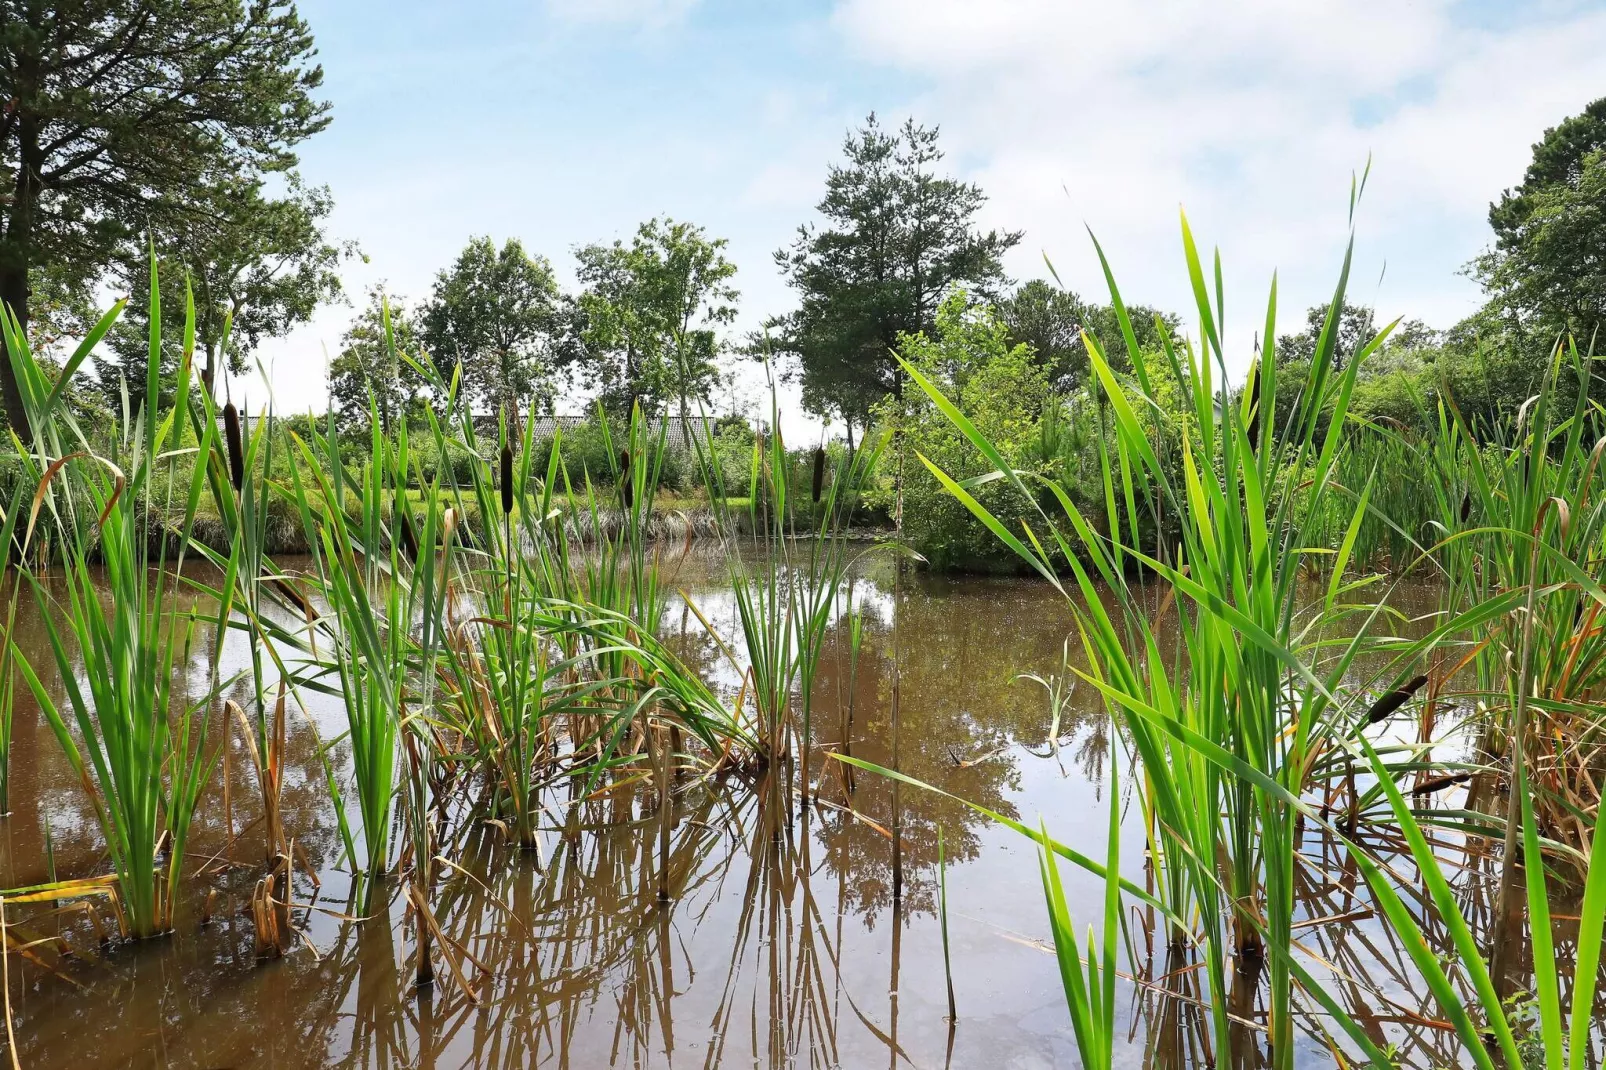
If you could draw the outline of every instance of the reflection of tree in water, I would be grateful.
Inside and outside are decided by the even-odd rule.
[[[1088,730],[1076,741],[1074,759],[1083,778],[1092,783],[1098,785],[1104,782],[1105,763],[1110,755],[1110,732],[1113,724],[1107,717],[1091,716],[1087,719]]]
[[[900,764],[903,773],[968,801],[1014,818],[1019,816],[1011,797],[1022,787],[1014,743],[1042,745],[1051,722],[1041,687],[1015,678],[1019,672],[1052,672],[1060,667],[1067,622],[1062,603],[1046,598],[1042,587],[1008,580],[972,581],[960,587],[938,579],[904,579],[897,597],[872,602],[866,615],[864,641],[856,673],[852,672],[845,625],[839,625],[826,650],[815,690],[815,737],[876,765],[891,766],[892,628],[899,628]],[[850,808],[869,822],[838,812],[826,815],[819,830],[827,867],[847,874],[849,903],[873,927],[877,914],[892,905],[892,849],[887,833],[894,819],[892,782],[854,771],[841,763],[823,761],[820,792],[826,801]],[[939,826],[949,862],[965,862],[979,856],[986,817],[955,799],[907,789],[900,793],[905,908],[925,912],[934,911]],[[1103,708],[1067,710],[1067,716],[1103,723]],[[1060,732],[1073,732],[1076,721],[1066,721]],[[850,697],[853,723],[848,729]]]
[[[851,663],[845,618],[840,617],[823,651],[813,695],[813,738],[821,751],[840,748],[858,758],[887,767],[892,759],[890,713],[892,628],[900,629],[901,769],[906,774],[978,804],[1015,817],[1011,796],[1022,786],[1011,744],[1043,745],[1051,724],[1041,688],[1016,679],[1016,673],[1058,671],[1070,622],[1059,595],[1040,584],[1014,579],[971,579],[961,583],[910,573],[896,583],[884,563],[853,583],[852,601],[864,611],[864,640],[856,672]],[[824,805],[816,828],[828,868],[846,873],[849,905],[871,923],[892,902],[891,830],[894,792],[889,780],[854,771],[821,755],[811,764]],[[902,831],[906,906],[916,911],[933,911],[938,827],[943,827],[946,857],[957,863],[978,857],[984,817],[956,800],[904,789]],[[738,675],[718,641],[676,599],[665,616],[672,646],[687,665],[736,693]],[[679,582],[730,650],[739,651],[737,618],[719,565],[691,556],[681,566]],[[1069,710],[1061,734],[1074,732],[1081,717],[1103,718],[1102,708]],[[840,811],[845,806],[865,820]]]
[[[239,867],[186,885],[197,900],[212,886],[234,891],[205,931],[190,923],[162,942],[118,947],[102,961],[63,968],[83,990],[30,966],[12,973],[20,1055],[25,1065],[152,1066],[334,1065],[348,1067],[494,1067],[694,1064],[861,1065],[867,1052],[914,1064],[904,1049],[939,1020],[912,999],[898,1012],[899,961],[937,938],[913,919],[936,911],[937,830],[954,865],[997,849],[986,819],[957,800],[906,788],[823,757],[813,763],[820,803],[805,810],[772,779],[684,782],[667,819],[650,789],[611,787],[584,801],[556,788],[539,856],[515,851],[464,802],[454,806],[443,852],[468,872],[445,873],[434,898],[443,929],[489,971],[469,967],[478,1005],[443,979],[428,1000],[410,986],[415,945],[399,907],[360,923],[297,910],[317,950],[258,965],[239,893],[261,870],[260,798],[232,725],[230,798]],[[1044,799],[1027,795],[1053,761],[1068,778],[1102,784],[1112,724],[1085,683],[1069,696],[1057,741],[1047,741],[1051,716],[1044,690],[1015,673],[1058,674],[1069,620],[1058,594],[1029,580],[944,580],[906,574],[900,582],[859,580],[854,597],[866,610],[865,644],[853,675],[843,627],[829,640],[814,695],[815,742],[883,766],[891,763],[892,626],[897,626],[902,772],[1011,817]],[[1457,1063],[1454,1039],[1424,1021],[1436,1014],[1395,935],[1373,917],[1365,888],[1342,851],[1309,833],[1301,882],[1301,942],[1337,968],[1331,987],[1381,1043],[1399,1043],[1409,1070]],[[43,878],[42,831],[50,818],[61,877],[105,869],[89,803],[30,698],[18,694],[13,817],[3,826],[4,880],[12,885]],[[348,877],[334,870],[339,842],[313,734],[298,711],[292,714],[284,802],[288,828],[326,881],[320,892],[298,875],[295,898],[343,911]],[[1182,999],[1140,989],[1146,1066],[1203,1065],[1197,962],[1165,964],[1162,940],[1146,979],[1181,990]],[[737,676],[717,642],[673,599],[665,623],[685,663],[724,686]],[[196,821],[192,867],[229,840],[220,768]],[[1483,856],[1468,850],[1463,903],[1481,933],[1490,926]],[[734,625],[720,580],[688,572],[680,579],[722,630]],[[19,642],[34,664],[50,663],[48,644],[27,597],[19,608]],[[1573,958],[1577,905],[1559,901],[1553,908],[1560,961]],[[203,691],[210,634],[199,636],[187,683],[193,695]],[[1234,1007],[1248,1018],[1264,1013],[1264,988],[1245,984]],[[891,831],[896,823],[903,852],[901,908],[894,904]],[[1416,901],[1435,950],[1451,949],[1435,916]],[[242,663],[237,634],[225,649],[225,678]],[[1395,843],[1368,844],[1407,874]],[[250,684],[236,680],[228,694],[252,711]],[[224,738],[220,708],[209,721],[214,745]],[[1236,1044],[1230,1058],[1261,1049]]]

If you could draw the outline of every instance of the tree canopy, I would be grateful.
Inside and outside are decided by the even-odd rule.
[[[1034,468],[1040,425],[1045,408],[1057,403],[1041,362],[1027,344],[1012,341],[1010,331],[991,304],[974,298],[962,288],[954,288],[938,306],[932,331],[902,335],[898,352],[932,382],[975,423],[1013,467]],[[981,476],[992,470],[991,464],[921,390],[914,389],[901,396],[886,394],[873,410],[879,423],[896,429],[885,479],[876,494],[899,521],[909,544],[938,568],[983,567],[999,562],[998,541],[916,458],[923,455],[956,480]],[[1005,480],[976,486],[973,494],[996,516],[1013,526],[1024,514],[1024,504]]]
[[[288,0],[94,0],[68,5],[0,0],[0,76],[7,102],[0,118],[0,302],[26,324],[34,267],[47,266],[68,283],[92,281],[143,243],[142,236],[196,233],[199,228],[228,226],[232,208],[216,191],[295,167],[294,146],[328,125],[328,105],[315,97],[322,81],[309,28]],[[0,392],[13,428],[26,428],[10,364],[0,361]]]
[[[716,329],[734,321],[739,293],[730,282],[737,269],[725,257],[726,240],[708,238],[702,227],[655,217],[640,226],[630,243],[593,244],[576,250],[583,290],[577,299],[584,364],[606,407],[621,413],[637,402],[648,412],[659,412],[676,399],[707,400],[719,377],[718,359],[725,346]]]
[[[417,372],[399,358],[399,353],[417,354],[417,330],[404,302],[377,287],[369,292],[367,303],[345,332],[341,351],[329,364],[328,385],[331,407],[338,412],[341,423],[348,428],[367,427],[370,416],[370,397],[383,425],[387,430],[406,417],[424,400],[425,386]],[[394,345],[386,337],[386,316]]]
[[[1505,191],[1490,207],[1489,220],[1495,234],[1495,245],[1472,263],[1472,270],[1492,296],[1491,300],[1508,324],[1521,334],[1551,336],[1570,330],[1584,346],[1606,322],[1606,97],[1590,103],[1582,112],[1549,129],[1533,148],[1533,157],[1520,186]]]
[[[862,424],[874,403],[885,394],[901,394],[902,380],[893,352],[902,336],[932,331],[938,305],[955,285],[963,285],[980,299],[995,300],[1007,284],[1000,257],[1019,241],[1019,231],[981,231],[974,220],[986,199],[980,187],[936,173],[944,154],[938,146],[939,131],[908,121],[896,131],[887,131],[872,113],[863,127],[850,133],[843,144],[844,162],[830,166],[825,197],[817,206],[823,225],[802,225],[792,245],[775,253],[776,263],[801,302],[798,310],[769,323],[770,346],[794,360],[806,407],[816,414]]]
[[[1112,305],[1084,302],[1078,295],[1043,280],[1029,280],[999,304],[999,315],[1008,329],[1010,343],[1029,346],[1053,387],[1065,393],[1083,384],[1090,366],[1082,332],[1095,336],[1113,367],[1124,370],[1130,363],[1118,318]],[[1174,338],[1181,318],[1142,304],[1127,307],[1134,336],[1141,350],[1148,353],[1162,350],[1162,331]]]
[[[356,253],[354,244],[336,245],[326,237],[324,226],[333,204],[327,187],[307,188],[293,171],[286,178],[282,196],[270,196],[259,179],[224,180],[192,194],[212,201],[204,217],[175,217],[172,230],[151,234],[158,258],[165,336],[177,341],[182,335],[185,313],[185,287],[190,287],[195,303],[196,350],[205,358],[200,370],[207,385],[215,383],[220,366],[239,375],[262,340],[282,336],[295,326],[309,321],[320,305],[344,298],[338,269],[342,258]],[[115,358],[99,366],[116,368],[143,389],[149,342],[142,330],[115,330],[109,340]],[[150,257],[136,254],[116,265],[116,279],[130,294],[148,293]],[[117,383],[103,374],[103,387],[115,394]],[[222,351],[227,326],[227,352]]]
[[[563,301],[550,263],[543,256],[528,254],[518,239],[508,239],[499,251],[489,236],[472,239],[451,267],[438,273],[432,294],[419,313],[420,338],[445,380],[460,369],[463,393],[485,412],[504,407],[511,415],[527,403],[544,412],[551,411],[556,374],[565,361]]]
[[[1040,279],[1034,279],[1025,283],[999,305],[998,312],[1007,328],[1010,343],[1028,345],[1054,386],[1065,389],[1085,376],[1087,361],[1081,338],[1086,319],[1083,304],[1076,294]]]
[[[1334,369],[1344,367],[1358,350],[1376,335],[1374,310],[1368,306],[1356,306],[1345,302],[1340,311],[1334,350]],[[1305,329],[1295,333],[1282,335],[1277,339],[1276,354],[1279,362],[1309,362],[1315,355],[1318,342],[1330,309],[1328,305],[1316,305],[1307,309]]]

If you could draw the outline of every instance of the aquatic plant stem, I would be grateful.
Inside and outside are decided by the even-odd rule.
[[[901,738],[899,633],[900,626],[902,562],[898,562],[894,580],[891,697],[890,703],[891,745],[891,769],[901,774],[900,743]],[[903,887],[902,842],[902,815],[900,782],[895,778],[892,785],[893,818],[892,823],[892,843],[893,899],[895,904],[901,904]]]
[[[938,833],[939,904],[940,910],[940,926],[943,949],[946,989],[950,1027],[957,1021],[956,999],[953,986],[948,918],[948,903],[943,829],[939,825]]]
[[[16,1041],[13,1024],[9,985],[9,954],[10,950],[5,911],[5,898],[0,895],[0,985],[4,985],[4,1007],[8,1048],[13,1070],[20,1070]]]
[[[1553,499],[1542,504],[1533,530],[1519,659],[1518,690],[1514,711],[1510,749],[1510,772],[1500,885],[1495,918],[1491,965],[1495,989],[1502,1001],[1512,994],[1509,979],[1513,927],[1510,923],[1517,910],[1518,883],[1517,860],[1519,856],[1523,797],[1527,782],[1518,772],[1526,773],[1526,738],[1532,667],[1532,653],[1540,539],[1544,519]],[[1566,513],[1563,505],[1562,524],[1565,533]],[[1538,859],[1529,859],[1527,864],[1543,864]]]

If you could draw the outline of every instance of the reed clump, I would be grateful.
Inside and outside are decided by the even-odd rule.
[[[170,449],[174,445],[175,420],[140,408],[104,454],[94,451],[89,437],[60,403],[65,382],[93,346],[87,341],[52,385],[33,359],[16,319],[6,320],[6,350],[25,382],[24,396],[38,447],[29,462],[38,479],[23,540],[26,545],[47,505],[58,538],[65,603],[58,606],[49,586],[31,571],[24,574],[46,625],[56,673],[65,686],[65,702],[58,704],[37,666],[20,657],[16,664],[90,799],[117,878],[112,897],[123,934],[140,939],[164,933],[173,926],[190,825],[218,753],[208,745],[207,694],[198,701],[174,684],[187,664],[197,629],[206,619],[180,589],[188,532],[203,490],[203,470],[196,466],[186,483],[175,485]],[[145,507],[163,497],[184,503],[176,559],[169,560],[165,541],[154,553],[142,527]],[[176,393],[178,405],[188,404],[193,350],[193,304],[186,311],[186,327]],[[148,397],[156,397],[160,349],[159,298],[153,281]],[[211,623],[220,637],[233,611],[226,597]],[[99,579],[91,573],[91,551],[104,568]],[[212,447],[211,427],[199,444],[203,454]],[[111,607],[102,604],[101,584],[111,589]],[[96,327],[102,335],[121,307]]]
[[[23,457],[31,502],[20,491],[0,523],[0,540],[51,544],[66,595],[61,603],[34,571],[18,572],[41,605],[66,702],[58,708],[44,667],[18,658],[7,627],[1,670],[15,662],[89,794],[111,857],[116,881],[106,886],[128,936],[154,936],[175,924],[188,829],[226,743],[208,731],[213,709],[241,726],[260,791],[267,845],[251,910],[264,954],[289,947],[292,843],[280,810],[286,718],[307,691],[334,691],[346,712],[346,732],[320,746],[346,856],[368,905],[400,875],[414,909],[425,911],[441,874],[439,828],[444,813],[480,808],[523,848],[540,844],[543,790],[567,781],[589,784],[643,773],[663,781],[683,764],[712,765],[754,745],[731,711],[663,646],[656,633],[662,600],[648,520],[664,443],[647,439],[639,412],[621,451],[626,521],[606,525],[596,491],[575,494],[557,447],[537,472],[529,433],[516,451],[507,431],[491,465],[484,462],[455,382],[436,381],[447,415],[426,428],[433,449],[474,457],[465,482],[444,465],[426,471],[404,428],[388,430],[374,407],[365,449],[352,452],[333,420],[287,432],[294,459],[276,479],[273,446],[285,440],[270,410],[249,420],[231,400],[219,410],[208,392],[190,389],[190,327],[173,405],[165,414],[137,409],[113,436],[87,434],[63,402],[64,388],[123,309],[110,311],[53,381],[38,364],[15,320],[7,322],[6,352],[23,379],[36,449]],[[310,574],[293,579],[271,560],[268,532],[287,502],[313,555]],[[249,636],[248,704],[222,707],[217,658],[229,630]],[[213,655],[203,691],[179,690],[200,628],[209,630]],[[160,299],[152,289],[148,398],[159,397]],[[203,500],[216,510],[225,548],[203,545],[192,533]],[[183,521],[166,538],[150,539],[145,527],[154,507]],[[184,570],[191,552],[218,570],[205,576]],[[419,939],[428,945],[436,927],[420,914]],[[469,988],[454,957],[435,940],[434,947]],[[337,774],[341,752],[352,762],[349,784]],[[83,894],[78,881],[65,881],[61,895]],[[112,587],[113,609],[102,605],[101,584]],[[678,741],[671,756],[656,745],[660,737]],[[582,530],[596,541],[573,552]]]
[[[1104,473],[1104,515],[1086,515],[1054,481],[1016,469],[916,367],[904,370],[1036,514],[1018,533],[997,519],[970,491],[923,457],[935,477],[1009,548],[1067,597],[1089,665],[1075,672],[1098,691],[1124,728],[1141,773],[1136,786],[1147,836],[1145,889],[1121,878],[1113,846],[1106,866],[1011,820],[1048,850],[1043,877],[1078,1045],[1087,1065],[1109,1065],[1110,1024],[1091,939],[1085,974],[1052,859],[1064,856],[1104,877],[1111,893],[1137,897],[1170,934],[1168,956],[1199,959],[1210,1023],[1207,1051],[1235,1048],[1244,977],[1266,979],[1266,1054],[1276,1067],[1292,1066],[1296,990],[1325,1009],[1344,1042],[1381,1065],[1389,1055],[1344,1013],[1293,950],[1301,840],[1311,828],[1333,837],[1357,860],[1389,925],[1411,937],[1416,964],[1476,1063],[1493,1066],[1485,1037],[1509,1070],[1523,1066],[1507,1017],[1502,943],[1496,937],[1494,980],[1396,783],[1414,776],[1421,786],[1432,738],[1410,745],[1368,739],[1422,694],[1433,695],[1468,662],[1505,701],[1478,707],[1511,742],[1503,756],[1512,785],[1510,814],[1445,814],[1445,827],[1505,828],[1505,886],[1526,869],[1528,932],[1549,929],[1542,849],[1528,784],[1556,777],[1556,752],[1592,734],[1563,728],[1557,714],[1591,727],[1599,712],[1585,692],[1570,700],[1557,686],[1600,671],[1593,621],[1606,595],[1594,575],[1602,559],[1589,486],[1603,448],[1585,441],[1587,386],[1566,415],[1553,418],[1553,390],[1534,399],[1500,441],[1479,444],[1452,414],[1435,449],[1439,516],[1419,531],[1380,521],[1399,538],[1391,552],[1377,530],[1380,470],[1397,446],[1357,446],[1346,412],[1358,369],[1390,332],[1386,326],[1341,370],[1333,357],[1351,259],[1348,251],[1328,315],[1302,382],[1278,382],[1275,280],[1245,388],[1229,385],[1219,258],[1208,273],[1184,216],[1181,236],[1201,337],[1142,352],[1100,249],[1131,375],[1118,374],[1100,338],[1083,334],[1093,371],[1116,426]],[[1450,983],[1383,869],[1356,837],[1362,820],[1399,829],[1466,966],[1470,994]],[[1385,551],[1408,566],[1429,559],[1450,574],[1448,600],[1422,639],[1398,639],[1379,623],[1392,620],[1386,587],[1356,565],[1377,565]],[[1546,1065],[1561,1066],[1560,1005],[1552,978],[1541,998]],[[1586,905],[1585,928],[1596,944],[1606,900]],[[1574,1028],[1587,1033],[1588,987],[1574,1006]],[[1599,807],[1576,806],[1575,823],[1595,826]],[[1522,924],[1513,896],[1496,928]],[[1381,673],[1360,673],[1362,653],[1382,657]],[[1282,391],[1296,398],[1280,423],[1272,418]],[[1174,619],[1174,646],[1162,646],[1159,620]],[[1570,770],[1590,791],[1599,780],[1576,763]],[[1525,715],[1542,707],[1548,716],[1536,734]],[[1125,915],[1106,907],[1106,940]],[[1566,1056],[1576,1060],[1588,1044],[1575,1038]],[[1143,532],[1173,533],[1145,548]]]

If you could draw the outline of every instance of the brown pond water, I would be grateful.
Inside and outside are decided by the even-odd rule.
[[[307,858],[294,883],[301,943],[281,961],[255,962],[247,903],[263,850],[244,753],[236,738],[192,834],[189,912],[169,937],[101,949],[86,914],[29,920],[28,908],[11,908],[24,936],[64,935],[76,956],[36,948],[37,962],[10,961],[15,1046],[23,1067],[862,1067],[1048,1067],[1077,1063],[1031,843],[954,801],[827,762],[818,805],[802,812],[763,782],[686,782],[667,813],[628,787],[578,805],[553,797],[541,852],[520,854],[468,814],[455,814],[442,842],[467,875],[447,873],[438,894],[443,929],[487,969],[472,971],[479,1005],[445,982],[424,998],[411,987],[413,944],[398,901],[360,922],[315,747],[345,729],[340,708],[314,695],[292,724],[285,801],[287,830]],[[1139,873],[1142,843],[1129,769],[1111,779],[1109,721],[1091,695],[1078,693],[1055,741],[1042,688],[1015,675],[1057,671],[1072,621],[1059,595],[1039,581],[892,576],[889,568],[854,581],[868,624],[858,671],[850,673],[844,643],[833,644],[816,689],[818,738],[875,763],[891,764],[892,638],[897,635],[901,766],[908,774],[1100,854],[1111,796],[1125,810],[1124,869]],[[1311,835],[1302,914],[1301,945],[1333,965],[1332,986],[1357,1017],[1422,1070],[1464,1061],[1396,941],[1370,917],[1357,873]],[[13,813],[0,823],[0,886],[14,887],[106,870],[86,798],[33,704],[19,697],[15,723]],[[1153,988],[1166,964],[1148,961],[1141,924],[1133,927],[1141,983],[1120,982],[1121,1065],[1203,1065],[1207,1059],[1187,994],[1201,983],[1188,963],[1176,964],[1183,998],[1162,999]],[[695,555],[677,565],[666,589],[683,589],[719,630],[734,633],[734,609],[719,566]],[[727,685],[735,675],[675,595],[664,618],[687,658]],[[949,1021],[938,903],[938,829],[945,854],[956,1021]],[[1063,866],[1071,908],[1083,926],[1099,912],[1101,885]],[[1330,1066],[1332,1054],[1302,1022],[1298,1062]],[[24,625],[23,652],[38,665],[49,659],[41,627]],[[1247,985],[1235,1014],[1264,1022],[1263,997]],[[222,655],[225,674],[247,664],[242,638],[230,638]],[[1432,591],[1406,592],[1408,612],[1432,609]],[[1476,909],[1485,881],[1464,879],[1464,901]],[[1560,955],[1571,953],[1564,918],[1557,928]],[[206,651],[198,653],[192,677],[202,687]]]

